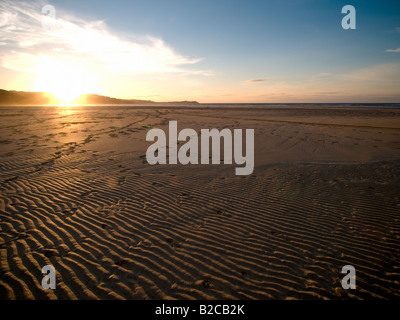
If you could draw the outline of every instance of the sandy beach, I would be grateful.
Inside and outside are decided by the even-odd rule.
[[[400,109],[372,107],[326,107],[318,106],[288,107],[211,107],[198,106],[29,107],[0,107],[0,299],[361,299],[399,299],[400,292]],[[235,176],[235,164],[205,165],[148,165],[145,154],[150,142],[146,141],[146,133],[152,128],[160,128],[168,132],[168,123],[176,119],[179,128],[255,129],[255,164],[253,173],[246,176]],[[356,290],[343,290],[341,268],[350,264],[356,268]],[[44,290],[41,285],[44,265],[53,265],[56,271],[56,290]]]

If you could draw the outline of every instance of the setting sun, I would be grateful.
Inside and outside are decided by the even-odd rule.
[[[39,72],[35,84],[35,90],[47,92],[51,94],[55,97],[55,104],[64,105],[69,105],[79,103],[79,98],[82,94],[95,91],[94,80],[90,73],[81,66],[79,68],[70,63],[44,57],[38,67]]]

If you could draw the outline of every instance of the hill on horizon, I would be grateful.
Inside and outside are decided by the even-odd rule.
[[[0,105],[4,105],[15,106],[20,105],[25,106],[44,105],[56,105],[60,104],[58,99],[53,95],[49,93],[45,92],[36,92],[22,91],[8,90],[0,89]],[[95,94],[84,94],[79,97],[79,104],[97,105],[106,104],[130,104],[163,103],[190,103],[197,104],[197,101],[183,101],[161,102],[155,102],[150,100],[128,99],[122,99],[116,98]]]

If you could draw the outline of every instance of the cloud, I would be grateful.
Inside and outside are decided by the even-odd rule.
[[[334,75],[332,73],[324,72],[320,72],[320,73],[312,75],[310,78],[311,81],[316,81],[327,80],[333,77]]]
[[[324,92],[316,92],[313,94],[318,95],[335,95],[339,94],[339,92],[333,91],[328,91]]]
[[[56,18],[47,17],[42,14],[42,9],[45,3],[36,1],[27,2],[6,0],[0,2],[0,36],[2,49],[0,53],[0,63],[5,68],[29,72],[39,72],[44,63],[57,61],[66,66],[72,66],[78,69],[96,70],[97,73],[108,72],[125,74],[140,73],[174,73],[204,75],[209,75],[211,71],[189,70],[185,66],[197,64],[201,59],[187,57],[178,53],[162,39],[145,35],[134,39],[121,38],[110,30],[104,21],[86,21],[80,18],[62,13],[56,8]]]
[[[264,82],[270,80],[268,79],[249,79],[251,80],[246,80],[247,83],[251,83]]]
[[[400,48],[396,48],[398,49],[388,49],[384,51],[386,52],[400,52]]]

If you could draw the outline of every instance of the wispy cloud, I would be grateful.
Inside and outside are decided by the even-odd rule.
[[[254,79],[246,80],[247,83],[255,83],[268,81],[270,79],[259,78],[261,79]]]
[[[31,72],[40,72],[41,66],[49,61],[57,61],[66,66],[72,65],[76,68],[92,69],[98,72],[106,71],[125,74],[138,73],[177,73],[203,75],[211,74],[209,71],[195,70],[188,70],[184,65],[194,65],[202,59],[186,57],[178,53],[161,39],[149,36],[142,36],[136,40],[122,38],[110,30],[104,21],[86,21],[80,18],[62,13],[56,8],[56,19],[46,18],[48,23],[52,24],[50,30],[43,28],[42,24],[44,17],[41,10],[46,3],[39,1],[27,2],[6,0],[0,2],[0,37],[1,41],[0,62],[3,67],[15,70]]]
[[[339,93],[340,92],[332,91],[328,91],[324,92],[316,92],[313,94],[318,95],[338,95]]]
[[[400,48],[396,48],[398,49],[388,49],[384,51],[386,52],[399,52],[400,54]]]
[[[312,75],[310,78],[311,81],[318,81],[331,79],[334,75],[332,73],[326,72],[320,72],[320,73]]]

